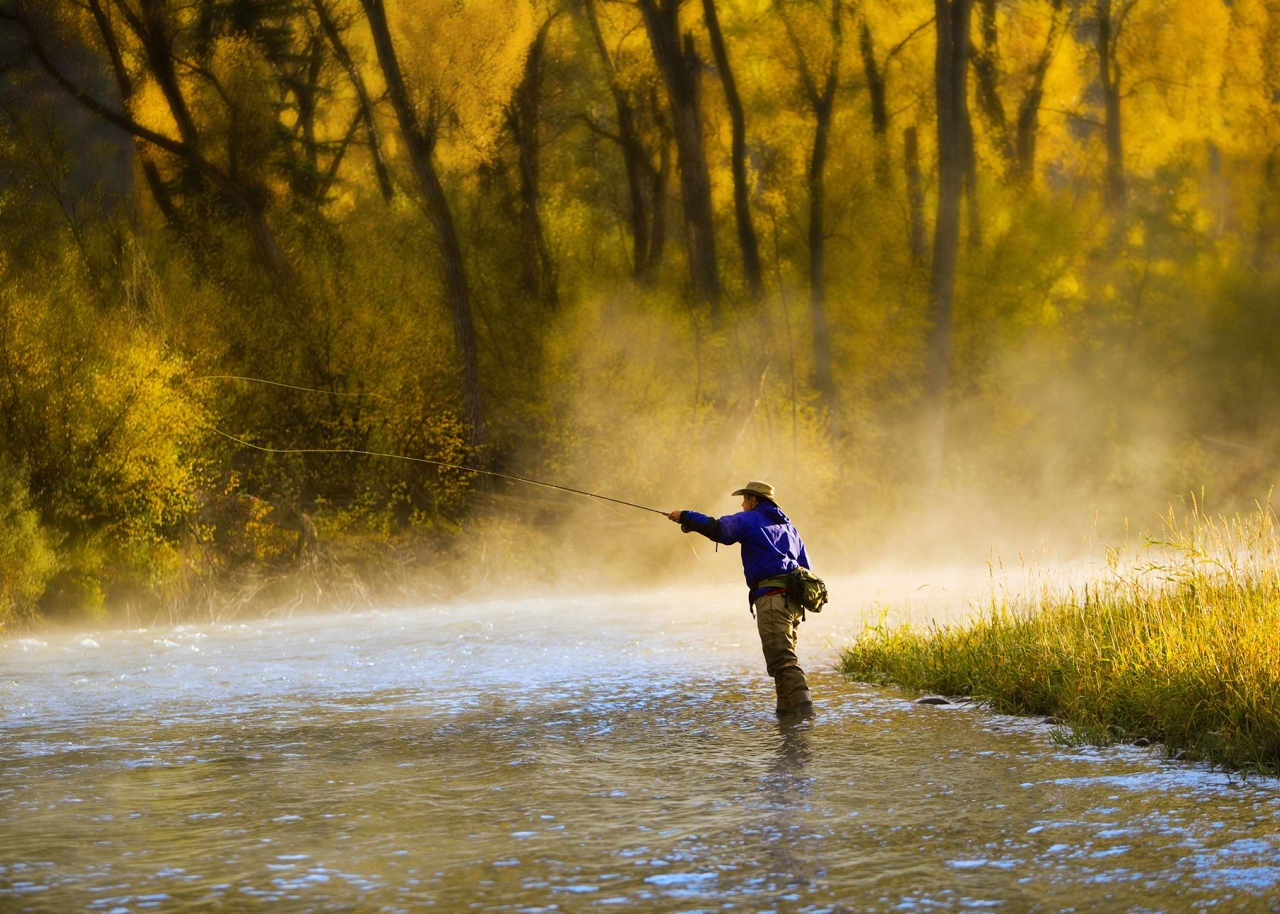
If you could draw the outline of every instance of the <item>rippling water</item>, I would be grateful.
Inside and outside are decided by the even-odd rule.
[[[0,911],[279,910],[283,911],[514,910],[777,911],[1280,910],[1280,784],[1163,762],[1155,749],[1068,750],[1054,744],[1050,727],[969,708],[943,710],[915,705],[901,693],[847,683],[829,671],[855,614],[826,613],[803,627],[802,661],[813,673],[818,715],[790,726],[773,718],[771,689],[741,594],[725,589],[702,595],[656,594],[633,599],[544,599],[241,624],[52,634],[0,641]]]

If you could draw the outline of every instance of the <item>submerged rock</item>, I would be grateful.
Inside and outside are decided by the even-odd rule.
[[[1055,716],[1051,715],[1043,718],[1042,723],[1055,726],[1062,723],[1061,719]]]
[[[915,703],[921,705],[944,706],[950,706],[952,703],[946,698],[939,696],[927,696],[917,700]]]

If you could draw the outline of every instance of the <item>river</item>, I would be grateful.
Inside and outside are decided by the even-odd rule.
[[[799,723],[778,722],[746,603],[734,586],[585,599],[541,592],[526,599],[254,621],[38,632],[0,639],[0,911],[523,911],[1119,911],[1280,910],[1280,783],[1164,761],[1157,748],[1064,748],[1044,723],[996,715],[975,706],[942,709],[914,704],[909,694],[846,682],[831,671],[837,652],[886,594],[865,581],[803,627],[801,661],[811,673],[818,713]]]

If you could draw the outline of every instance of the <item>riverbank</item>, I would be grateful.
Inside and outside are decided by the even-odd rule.
[[[1107,569],[1087,585],[1011,601],[993,598],[990,606],[966,624],[934,628],[873,626],[842,651],[840,671],[848,678],[949,695],[969,695],[1004,713],[1046,715],[1058,718],[1075,741],[1100,745],[1144,739],[1163,745],[1166,754],[1238,770],[1280,775],[1280,542],[1270,510],[1245,518],[1215,520],[1195,513],[1183,524],[1169,517],[1165,538],[1131,559],[1109,551]]]

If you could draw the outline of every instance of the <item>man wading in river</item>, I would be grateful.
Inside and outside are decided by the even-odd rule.
[[[804,545],[796,529],[774,501],[774,489],[769,483],[753,481],[731,494],[742,497],[742,512],[717,519],[692,511],[671,511],[667,518],[680,524],[683,532],[696,531],[714,542],[727,545],[740,543],[745,579],[750,590],[749,602],[753,605],[768,673],[775,679],[778,715],[805,714],[812,712],[812,697],[796,654],[797,630],[803,616],[802,606],[787,598],[787,576],[798,566],[810,568]]]

